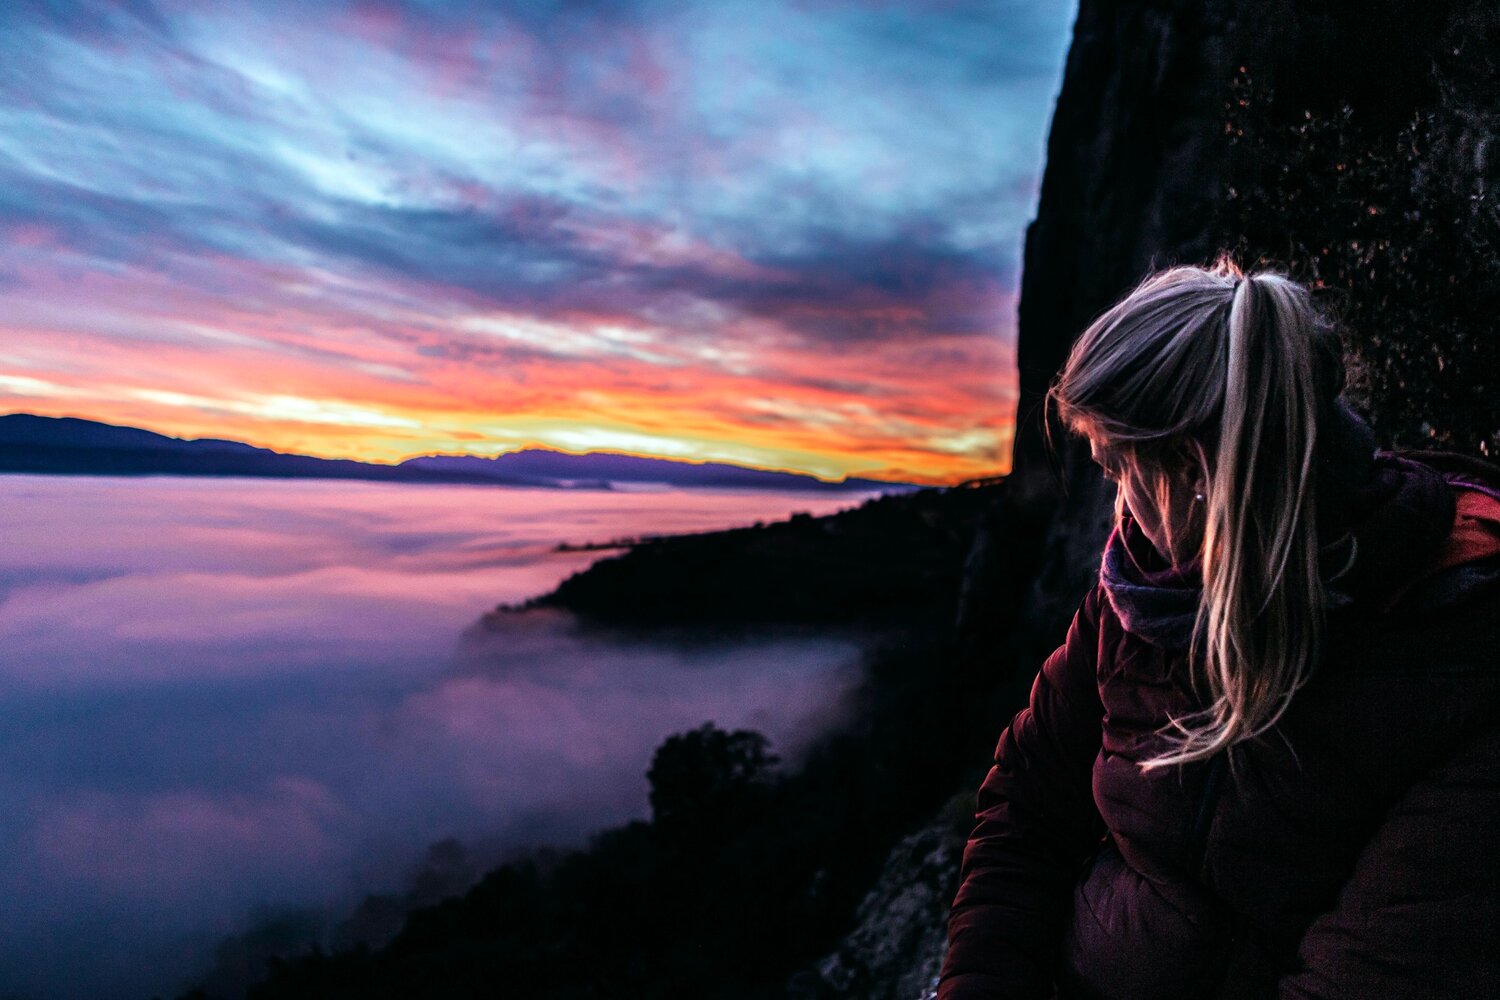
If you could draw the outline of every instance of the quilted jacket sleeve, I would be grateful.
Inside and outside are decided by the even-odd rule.
[[[1092,767],[1101,743],[1102,708],[1097,688],[1096,663],[1101,593],[1096,586],[1075,615],[1063,645],[1046,660],[1033,685],[1028,706],[1016,715],[999,740],[993,764],[977,793],[976,822],[963,854],[959,887],[948,921],[949,946],[940,976],[937,1000],[1014,1000],[1050,997],[1065,915],[1077,872],[1098,844],[1103,828],[1091,792]]]
[[[1500,731],[1491,730],[1413,785],[1388,814],[1374,837],[1368,842],[1334,908],[1314,921],[1299,946],[1300,970],[1280,982],[1280,1000],[1332,1000],[1336,998],[1500,998],[1500,794]]]

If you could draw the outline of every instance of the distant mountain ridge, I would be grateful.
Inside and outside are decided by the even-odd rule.
[[[0,416],[0,473],[123,475],[184,475],[343,479],[419,483],[458,483],[568,489],[612,489],[617,484],[656,484],[681,488],[729,488],[799,490],[826,492],[913,490],[916,485],[855,478],[830,483],[805,474],[751,468],[724,463],[697,463],[603,452],[577,455],[541,449],[526,449],[490,458],[460,455],[421,456],[392,466],[282,453],[231,440],[175,438],[147,430],[79,418],[16,413]]]

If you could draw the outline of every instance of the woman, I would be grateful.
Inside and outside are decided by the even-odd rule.
[[[1338,400],[1344,374],[1336,339],[1301,286],[1276,273],[1243,274],[1224,262],[1210,269],[1180,266],[1152,276],[1083,332],[1049,395],[1067,426],[1087,437],[1094,458],[1118,487],[1115,523],[1095,586],[1035,680],[1029,704],[1005,729],[982,787],[952,911],[938,1000],[1045,997],[1126,999],[1500,996],[1500,476],[1492,466],[1450,455],[1377,453],[1370,429]]]

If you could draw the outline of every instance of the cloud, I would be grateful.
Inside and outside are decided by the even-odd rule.
[[[324,908],[341,916],[365,893],[390,888],[429,843],[451,836],[503,849],[540,842],[577,843],[593,830],[645,814],[649,756],[665,736],[709,720],[763,730],[787,759],[840,716],[843,695],[859,677],[860,644],[849,637],[765,633],[754,641],[615,638],[578,630],[566,615],[527,615],[461,644],[460,636],[486,609],[545,591],[598,554],[554,552],[554,546],[653,532],[699,530],[851,505],[859,498],[587,493],[334,483],[8,476],[0,480],[0,498],[19,543],[0,551],[0,691],[7,708],[0,749],[0,861],[0,895],[19,904],[0,909],[0,989],[63,998],[164,993],[207,965],[218,937],[243,929],[258,905]]]
[[[111,5],[84,19],[53,3],[8,4],[0,47],[0,304],[5,315],[5,375],[59,383],[53,408],[114,419],[141,414],[154,427],[211,433],[330,455],[402,457],[393,429],[245,413],[233,407],[145,406],[141,389],[182,395],[289,396],[471,433],[496,395],[515,416],[542,418],[512,386],[543,383],[612,394],[645,366],[683,369],[713,386],[723,371],[746,380],[734,394],[793,395],[805,384],[768,381],[786,350],[822,351],[826,366],[847,353],[956,337],[1008,340],[1021,240],[1040,169],[1044,121],[1058,77],[1068,9],[1058,4],[512,4],[364,2],[282,8],[167,3]],[[951,372],[913,369],[902,374],[905,396],[925,396],[955,436],[994,417],[971,397],[947,406]],[[853,468],[897,458],[849,453],[837,438],[806,439],[818,467]],[[464,325],[498,315],[544,332],[542,339],[485,342]],[[938,450],[916,460],[934,480],[951,481],[980,471]],[[846,396],[882,398],[889,384],[843,371]],[[767,438],[751,443],[780,467],[812,467]],[[713,429],[719,451],[761,432],[748,424]],[[658,400],[687,427],[706,419],[683,397]],[[109,343],[98,355],[57,347],[70,339]],[[464,414],[437,413],[444,398],[463,401]]]

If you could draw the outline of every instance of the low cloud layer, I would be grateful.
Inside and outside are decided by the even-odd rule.
[[[842,696],[857,679],[861,653],[853,641],[772,635],[757,644],[620,642],[579,634],[565,615],[533,615],[459,649],[459,632],[489,606],[539,591],[596,555],[548,553],[556,541],[593,541],[648,530],[691,530],[845,506],[856,500],[750,495],[614,495],[357,484],[3,477],[0,494],[24,541],[0,555],[7,596],[0,604],[0,805],[0,934],[0,990],[51,997],[149,996],[208,966],[213,945],[270,906],[350,907],[364,892],[393,887],[426,846],[445,837],[497,845],[580,841],[589,831],[647,813],[645,767],[664,736],[708,721],[763,730],[786,757],[839,717]]]

